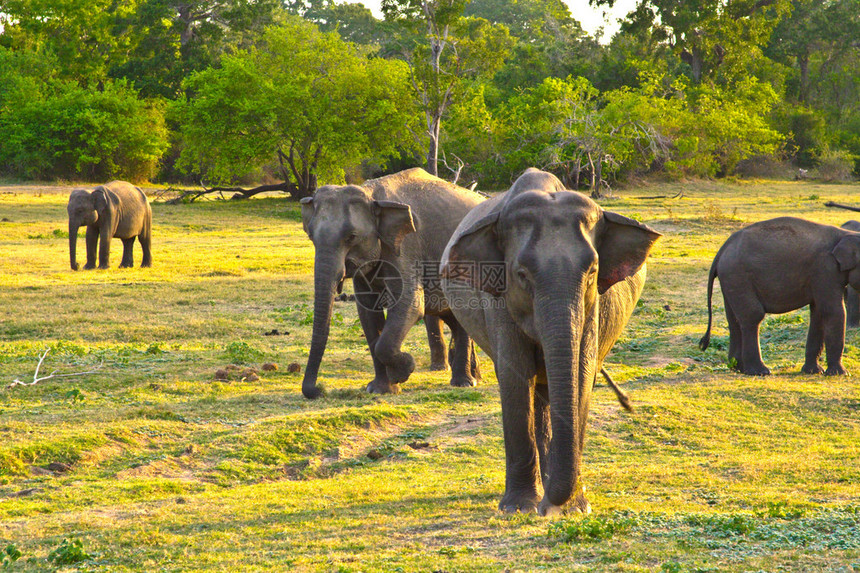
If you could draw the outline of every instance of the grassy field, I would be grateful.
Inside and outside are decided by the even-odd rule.
[[[451,389],[446,374],[431,372],[423,327],[413,329],[406,345],[419,367],[399,396],[375,397],[362,392],[373,370],[352,303],[338,302],[321,375],[328,396],[311,403],[300,394],[301,374],[286,372],[292,361],[304,367],[310,338],[313,247],[302,231],[298,205],[278,198],[172,205],[154,202],[153,268],[117,269],[122,245],[114,240],[110,271],[69,271],[65,204],[70,187],[0,186],[0,570],[163,571],[535,571],[860,571],[860,332],[849,331],[844,364],[855,377],[827,378],[800,374],[808,317],[806,310],[767,318],[762,337],[764,360],[776,374],[764,380],[737,375],[725,365],[728,334],[719,293],[715,298],[715,336],[707,353],[695,345],[707,325],[705,285],[713,254],[732,231],[757,220],[788,214],[839,225],[852,214],[822,206],[825,200],[860,204],[860,187],[780,182],[735,183],[692,182],[627,189],[602,202],[606,208],[637,218],[664,233],[649,262],[649,277],[639,308],[606,364],[634,401],[635,413],[624,413],[607,387],[595,389],[582,475],[594,512],[589,516],[549,520],[532,515],[502,515],[496,509],[505,480],[498,394],[490,361],[481,354],[485,383],[474,389]],[[267,361],[280,367],[253,380],[214,381],[215,370],[230,364],[258,368]],[[40,354],[47,350],[41,374],[101,370],[87,376],[47,379],[32,386],[7,387],[14,379],[31,380]],[[642,199],[684,191],[678,199]]]

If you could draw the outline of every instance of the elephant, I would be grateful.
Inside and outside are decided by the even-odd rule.
[[[847,326],[849,328],[855,328],[860,327],[860,293],[849,285],[846,288],[845,299]],[[860,232],[860,221],[850,220],[841,225],[841,228],[851,231]]]
[[[604,360],[633,312],[646,278],[645,260],[660,233],[636,221],[603,209],[586,195],[566,189],[553,174],[531,168],[521,175],[509,190],[478,205],[462,221],[448,243],[440,264],[444,292],[456,317],[480,348],[492,358],[500,390],[506,463],[505,491],[498,506],[504,512],[534,512],[547,516],[569,510],[587,513],[591,510],[579,481],[591,392]],[[543,496],[537,492],[542,483]]]
[[[845,310],[843,295],[847,284],[860,289],[860,234],[834,226],[821,224],[794,217],[780,217],[755,223],[733,233],[719,249],[710,268],[707,287],[708,327],[698,346],[704,351],[709,346],[712,323],[712,295],[714,279],[719,277],[722,289],[730,336],[728,358],[734,368],[747,375],[769,375],[770,371],[762,361],[759,339],[760,324],[766,314],[780,314],[810,305],[810,319],[804,364],[800,371],[809,374],[823,373],[818,361],[822,351],[826,347],[827,369],[823,371],[825,375],[847,375],[842,363],[845,333]]]
[[[323,390],[317,384],[319,369],[329,336],[333,299],[346,278],[352,278],[359,319],[372,356],[375,375],[365,389],[372,393],[398,393],[415,368],[415,361],[409,353],[400,350],[409,329],[423,316],[429,317],[426,326],[434,354],[434,366],[444,365],[444,345],[437,316],[449,325],[452,335],[452,348],[447,355],[451,366],[451,386],[475,386],[480,378],[472,341],[454,317],[442,292],[438,266],[444,247],[460,220],[485,197],[414,168],[367,181],[362,185],[328,185],[319,188],[313,196],[301,199],[303,226],[315,247],[314,272],[314,321],[308,360],[302,384],[303,395],[310,399],[320,396]]]
[[[135,238],[139,240],[143,254],[141,267],[150,267],[152,263],[151,248],[151,234],[152,212],[147,198],[141,189],[125,181],[114,181],[97,187],[92,192],[77,188],[70,195],[67,207],[69,219],[69,245],[71,270],[79,270],[79,265],[76,258],[77,235],[79,227],[86,225],[86,246],[87,260],[84,269],[93,269],[96,265],[96,250],[98,245],[98,267],[106,270],[109,266],[110,241],[114,237],[121,238],[123,245],[123,255],[119,267],[133,267],[133,246]]]

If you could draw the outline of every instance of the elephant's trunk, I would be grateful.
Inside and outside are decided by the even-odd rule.
[[[308,360],[302,384],[302,391],[304,396],[309,399],[315,399],[321,395],[321,390],[316,384],[320,365],[326,346],[330,330],[333,302],[336,291],[344,279],[345,274],[344,263],[341,257],[323,252],[319,247],[315,258],[314,277],[314,309],[313,330]]]
[[[76,252],[77,238],[79,226],[74,221],[70,219],[69,224],[69,241],[70,263],[71,269],[75,271],[79,270],[79,265],[76,260]]]
[[[536,327],[541,334],[541,341],[545,362],[549,392],[550,413],[552,434],[549,450],[548,483],[544,484],[546,501],[556,506],[561,506],[571,498],[579,476],[581,432],[583,425],[579,419],[580,409],[580,387],[579,383],[583,306],[582,295],[578,292],[571,292],[570,285],[561,285],[560,288],[547,289],[538,293],[535,308]]]

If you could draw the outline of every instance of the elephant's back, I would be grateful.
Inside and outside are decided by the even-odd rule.
[[[104,187],[119,198],[124,205],[146,205],[148,209],[149,203],[147,197],[140,188],[128,182],[119,180],[114,180],[104,185]]]

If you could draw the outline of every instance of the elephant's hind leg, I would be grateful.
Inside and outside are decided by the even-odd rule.
[[[134,236],[130,238],[125,238],[121,239],[123,246],[123,253],[120,265],[118,266],[121,268],[129,268],[133,267],[133,247],[135,239]]]
[[[746,317],[741,322],[741,328],[743,344],[742,348],[743,366],[742,373],[749,375],[764,376],[772,374],[769,369],[762,361],[759,338],[760,334],[760,326],[765,313],[762,311]]]
[[[743,372],[743,359],[742,352],[743,338],[740,324],[728,300],[724,299],[725,305],[725,309],[729,331],[728,363],[730,367],[740,372]]]
[[[152,266],[151,241],[151,235],[148,229],[145,233],[141,233],[138,238],[142,251],[142,261],[140,266],[143,268],[147,268]]]

